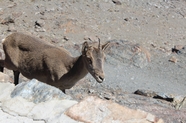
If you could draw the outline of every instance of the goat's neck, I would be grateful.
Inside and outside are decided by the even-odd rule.
[[[83,56],[82,55],[80,56],[76,58],[75,57],[72,64],[72,68],[68,71],[68,73],[63,76],[60,80],[61,84],[64,86],[66,87],[64,88],[70,88],[77,82],[88,74],[88,70],[87,70],[83,60]],[[59,87],[62,89],[65,87]]]
[[[77,82],[79,80],[88,74],[88,72],[86,68],[85,64],[83,60],[83,56],[82,55],[76,58],[74,58],[73,66],[72,67],[69,71],[68,74],[70,78],[78,79]]]

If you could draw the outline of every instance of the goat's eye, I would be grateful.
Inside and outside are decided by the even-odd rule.
[[[89,58],[87,58],[88,63],[91,64],[92,64],[92,60]]]

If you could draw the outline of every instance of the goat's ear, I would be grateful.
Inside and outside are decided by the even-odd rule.
[[[82,46],[82,53],[84,56],[87,51],[89,46],[87,42],[84,42]]]
[[[110,45],[112,43],[108,42],[103,45],[102,46],[102,50],[105,51],[106,51],[106,50]]]

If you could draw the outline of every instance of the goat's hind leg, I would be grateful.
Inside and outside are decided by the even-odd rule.
[[[18,71],[13,71],[14,75],[14,83],[15,85],[19,84],[19,78],[20,72]]]
[[[18,71],[13,71],[14,75],[14,83],[16,86],[19,82],[19,78],[20,72]],[[0,72],[3,72],[4,70],[4,60],[0,60]]]
[[[65,95],[66,93],[66,92],[64,88],[62,91]]]

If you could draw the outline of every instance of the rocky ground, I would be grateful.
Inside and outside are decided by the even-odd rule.
[[[0,40],[13,32],[23,32],[40,38],[57,46],[61,46],[66,48],[75,56],[79,56],[81,49],[81,44],[85,41],[97,41],[97,37],[101,38],[102,43],[109,41],[113,44],[109,49],[108,48],[105,66],[106,80],[103,84],[99,84],[89,75],[75,86],[66,92],[77,100],[81,100],[88,95],[96,95],[102,99],[111,100],[134,109],[141,109],[152,113],[163,119],[168,123],[182,123],[186,122],[185,112],[186,112],[184,105],[186,93],[186,78],[185,73],[186,67],[185,63],[186,59],[185,43],[186,37],[186,0],[145,0],[141,1],[137,0],[89,0],[85,1],[81,0],[65,0],[61,1],[53,0],[30,0],[26,1],[22,0],[0,0]],[[136,93],[148,96],[146,97],[140,96],[133,94],[137,89],[141,90]],[[5,71],[8,75],[13,76],[9,70]],[[23,76],[21,80],[26,80]]]
[[[142,110],[136,110],[125,107],[113,102],[114,101],[103,100],[95,96],[89,96],[84,99],[78,103],[78,102],[74,100],[69,96],[65,94],[60,90],[56,88],[33,79],[33,80],[27,82],[21,83],[15,87],[14,84],[9,83],[0,83],[0,122],[3,123],[62,123],[108,123],[112,122],[123,123],[164,123],[163,120],[149,113]],[[1,82],[8,76],[6,74],[0,73],[1,77],[0,78]]]

